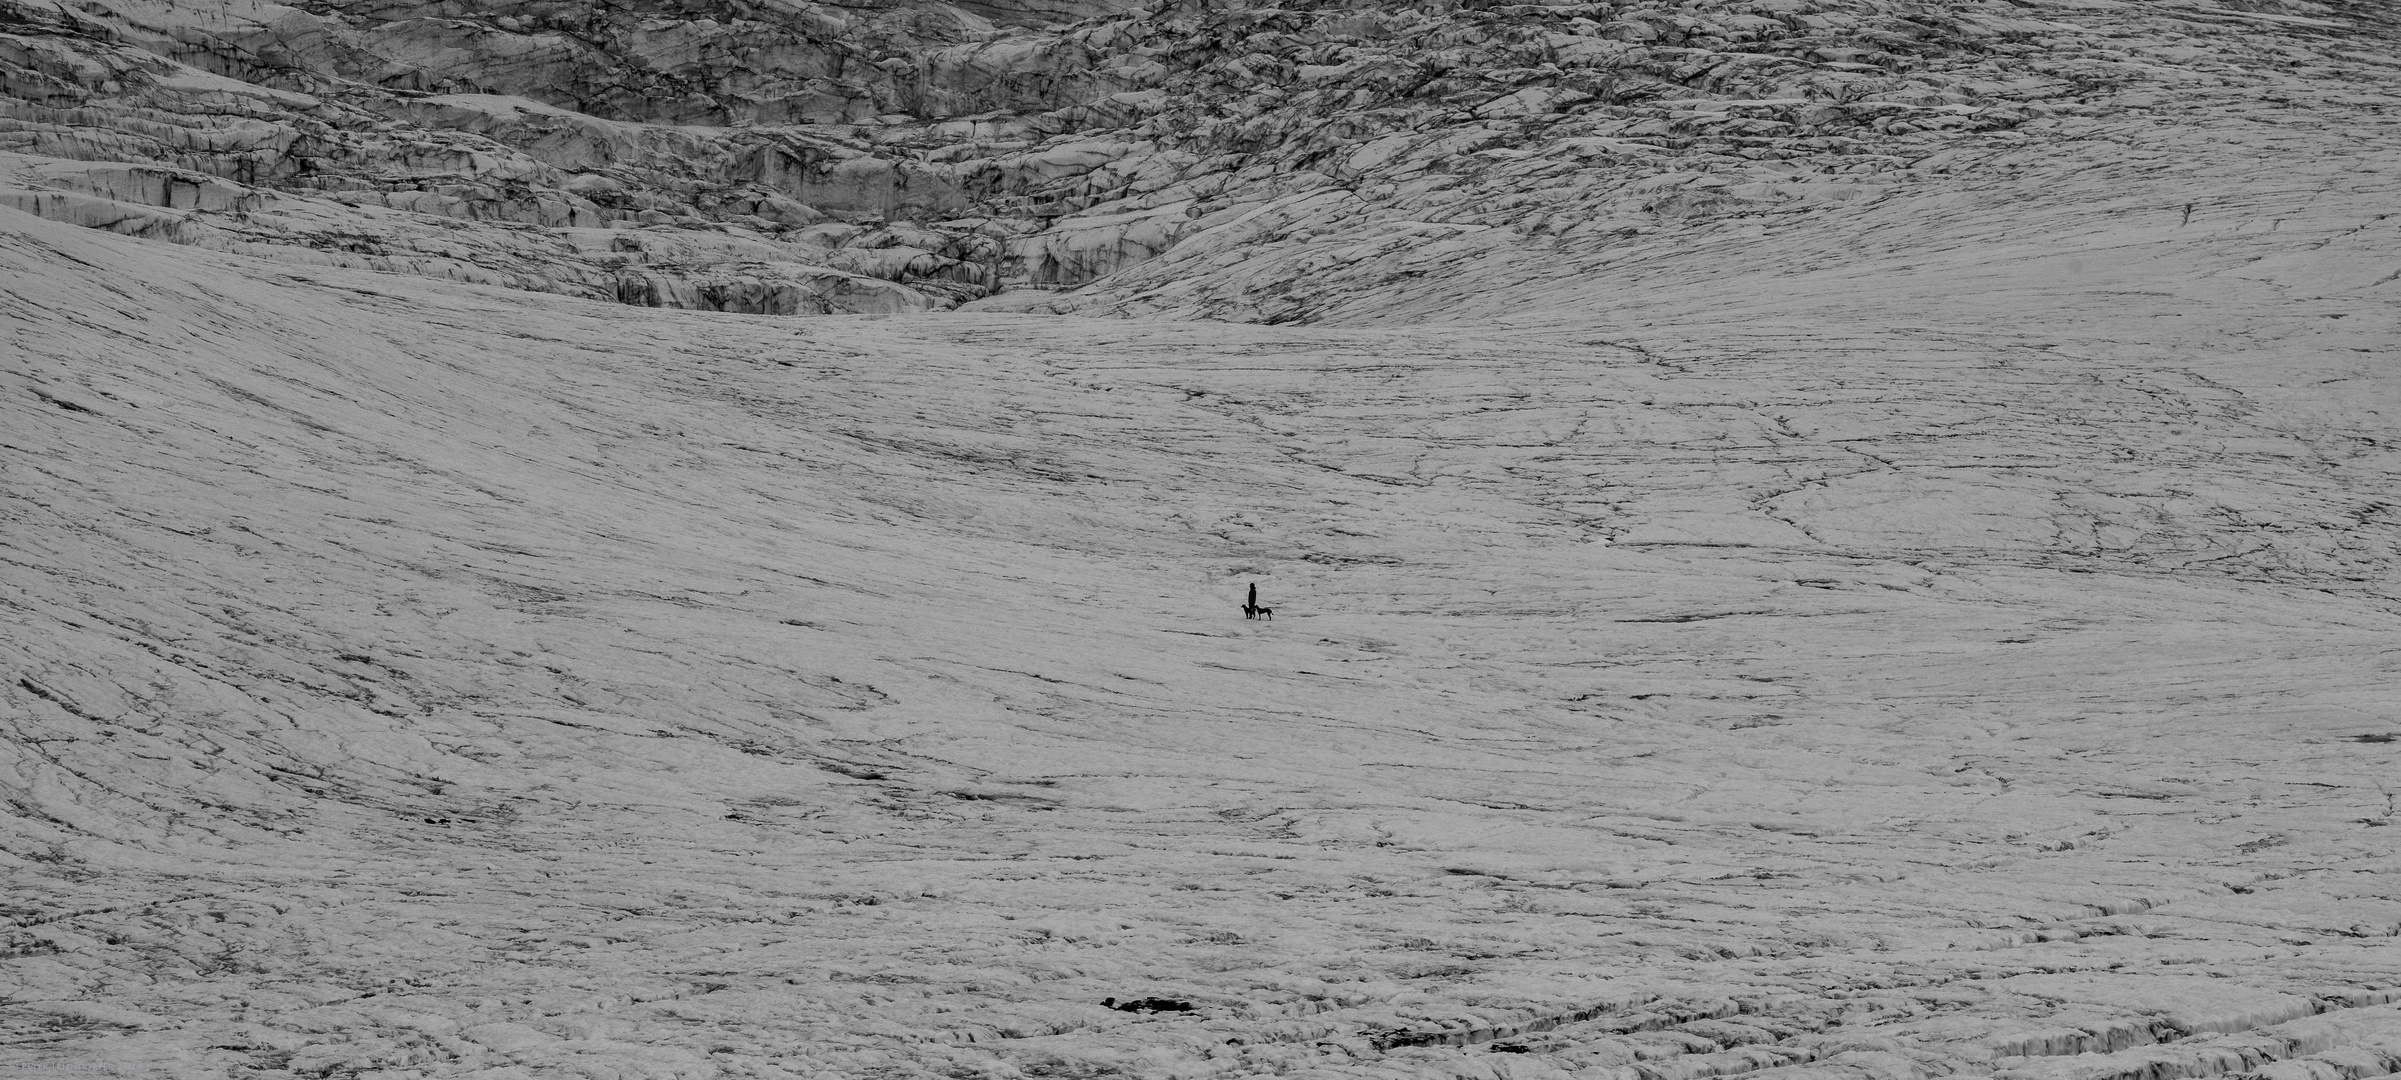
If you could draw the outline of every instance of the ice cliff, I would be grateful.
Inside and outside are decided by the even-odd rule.
[[[1627,0],[1597,3],[1289,3],[827,4],[700,0],[671,4],[322,2],[294,7],[248,0],[6,0],[0,3],[0,200],[52,219],[223,250],[668,307],[778,314],[925,310],[970,302],[1179,311],[1275,322],[1311,318],[1368,284],[1425,271],[1403,249],[1451,243],[1592,253],[1920,191],[1954,193],[1992,176],[2071,176],[2091,144],[2171,138],[2196,113],[2272,110],[2313,123],[2341,123],[2398,39],[2382,5],[2263,0],[2231,5],[2103,0]]]

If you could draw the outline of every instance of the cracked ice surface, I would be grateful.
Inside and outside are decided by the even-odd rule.
[[[0,211],[0,621],[7,944],[0,976],[0,1063],[143,1076],[1051,1076],[1934,1077],[2346,1080],[2401,1068],[2401,862],[2393,854],[2396,511],[2390,283],[2356,282],[2293,301],[2228,283],[2184,321],[2064,285],[2034,326],[2021,299],[1979,307],[1906,268],[1832,276],[1807,303],[1658,272],[1620,303],[1462,326],[1280,328],[987,315],[798,321],[651,311],[144,245]],[[1191,1013],[1120,1013],[1104,997],[1190,1000]],[[1254,580],[1278,617],[1250,623],[1234,610]]]

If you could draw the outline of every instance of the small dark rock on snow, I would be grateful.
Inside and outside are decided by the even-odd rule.
[[[1191,1002],[1153,997],[1119,1002],[1116,998],[1110,997],[1101,1002],[1104,1006],[1121,1011],[1158,1013],[1163,1012],[1189,1012],[1194,1010]]]

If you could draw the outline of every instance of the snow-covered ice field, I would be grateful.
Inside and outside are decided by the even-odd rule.
[[[1462,296],[1455,320],[1383,309],[1304,328],[1002,315],[791,319],[664,312],[142,244],[0,211],[0,903],[0,1077],[1441,1076],[1767,1077],[2352,1080],[2401,1070],[2401,770],[2397,326],[2392,170],[2275,219],[2154,214],[1928,245],[1945,208],[1881,203],[1844,226],[1890,251],[1728,228],[1681,260],[1630,259]],[[1109,998],[1189,1001],[1190,1012],[1118,1012]],[[1274,621],[1236,611],[1254,581]]]

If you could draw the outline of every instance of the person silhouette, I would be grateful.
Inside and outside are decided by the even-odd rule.
[[[1266,618],[1272,622],[1272,609],[1258,605],[1257,600],[1257,588],[1255,583],[1251,583],[1249,587],[1248,599],[1242,609],[1247,619]]]

